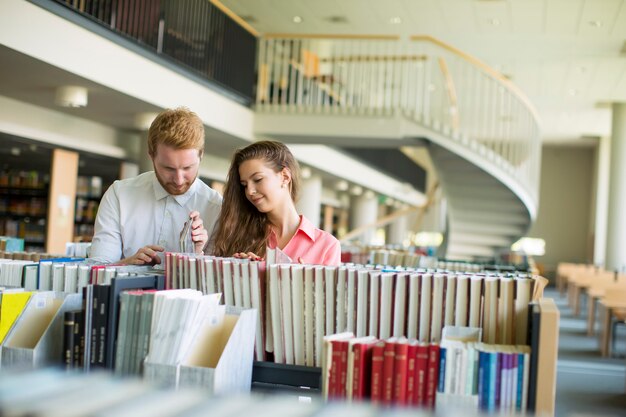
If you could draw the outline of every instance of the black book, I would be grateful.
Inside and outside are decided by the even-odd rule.
[[[74,368],[83,368],[84,341],[84,315],[83,311],[76,311],[75,314],[75,321],[73,331],[73,358],[72,362]]]
[[[71,369],[73,366],[74,338],[75,315],[75,311],[66,311],[64,314],[63,339],[63,363],[66,369]]]
[[[105,367],[114,370],[115,360],[118,323],[119,319],[120,295],[122,291],[148,289],[165,290],[165,275],[147,275],[145,276],[138,276],[118,278],[112,278],[110,288],[107,325],[106,332],[108,336],[106,343]]]
[[[529,303],[529,320],[528,339],[530,342],[531,349],[530,362],[530,368],[528,386],[527,412],[534,413],[535,409],[537,392],[538,365],[540,334],[541,310],[540,305],[536,302]]]

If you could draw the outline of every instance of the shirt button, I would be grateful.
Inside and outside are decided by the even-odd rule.
[[[162,246],[164,246],[166,242],[164,241],[166,240],[163,240],[159,241],[159,244]]]
[[[165,214],[166,217],[170,217],[170,212],[168,211],[166,211]]]

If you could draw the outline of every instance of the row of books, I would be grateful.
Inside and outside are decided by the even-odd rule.
[[[0,259],[19,260],[29,260],[34,262],[38,262],[42,259],[52,259],[61,258],[65,255],[37,252],[28,252],[20,250],[19,251],[9,250],[4,251],[0,250]],[[22,243],[23,247],[23,239],[19,239]],[[19,238],[8,238],[11,239],[17,239]]]
[[[498,410],[509,413],[522,413],[527,411],[530,370],[530,347],[526,345],[503,345],[480,343],[447,342],[443,341],[440,351],[439,378],[437,392],[437,405],[444,407],[452,404],[457,405],[470,406],[491,412]]]
[[[350,401],[370,400],[371,402],[385,406],[412,406],[432,409],[435,405],[435,397],[439,374],[440,348],[438,344],[421,343],[414,339],[400,338],[378,339],[372,336],[356,337],[350,332],[324,336],[324,347],[322,373],[322,395],[324,399],[346,399]]]
[[[442,328],[447,325],[482,327],[486,343],[527,344],[528,304],[533,298],[534,279],[526,277],[507,277],[419,272],[388,272],[347,267],[306,266],[289,264],[269,266],[269,312],[267,320],[271,325],[267,334],[272,337],[275,362],[311,366],[321,366],[322,336],[349,331],[359,337],[374,336],[380,339],[404,336],[425,343],[440,343]]]
[[[383,339],[393,336],[415,338],[423,342],[440,342],[443,325],[483,327],[486,343],[526,344],[528,302],[541,296],[542,285],[535,285],[537,279],[523,275],[478,275],[408,270],[393,272],[361,266],[326,267],[318,265],[276,264],[267,267],[267,280],[261,268],[262,264],[239,259],[170,253],[166,255],[166,282],[174,288],[196,288],[206,294],[216,291],[223,292],[225,305],[257,309],[260,313],[257,325],[257,360],[265,360],[265,352],[272,352],[275,363],[280,363],[320,367],[323,335],[352,331],[359,337],[370,335]]]

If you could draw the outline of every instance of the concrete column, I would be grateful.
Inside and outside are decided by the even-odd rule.
[[[154,169],[152,161],[148,154],[147,135],[147,131],[143,131],[141,135],[138,159],[139,165],[139,173],[142,173],[150,171]]]
[[[594,245],[593,260],[594,264],[604,266],[606,258],[607,230],[607,217],[608,209],[609,187],[610,163],[610,139],[607,137],[602,137],[599,141],[597,151],[595,180],[595,196],[593,209],[594,215],[594,234]]]
[[[404,215],[395,219],[395,220],[391,222],[388,229],[387,244],[402,245],[407,237],[409,231],[408,228],[408,216]]]
[[[353,197],[350,206],[350,221],[351,225],[350,229],[353,230],[362,226],[376,222],[378,214],[378,200],[376,196],[366,192],[362,195]],[[363,232],[358,240],[365,244],[369,244],[374,241],[375,235],[375,228],[371,228]]]
[[[626,267],[626,104],[622,103],[613,104],[611,148],[610,155],[610,169],[609,192],[607,224],[606,269],[617,269],[621,270]]]
[[[299,195],[299,199],[296,203],[296,207],[299,213],[308,218],[315,227],[320,227],[321,207],[322,185],[322,181],[320,175],[312,175],[310,178],[301,180],[301,189]]]

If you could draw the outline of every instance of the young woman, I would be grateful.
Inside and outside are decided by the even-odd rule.
[[[279,248],[295,262],[330,265],[340,265],[340,245],[338,240],[330,234],[314,227],[308,219],[298,214],[295,205],[299,184],[299,166],[287,146],[279,142],[271,141],[256,142],[236,151],[233,157],[224,189],[223,203],[216,233],[213,238],[213,255],[221,256],[249,257],[253,259],[259,259],[265,256],[266,247]]]

